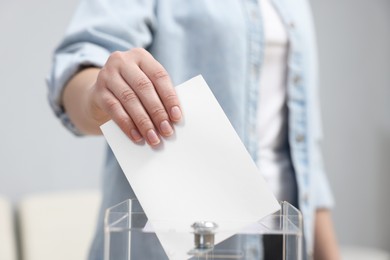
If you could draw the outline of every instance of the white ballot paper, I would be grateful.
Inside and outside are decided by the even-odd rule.
[[[133,143],[112,120],[101,126],[102,131],[135,193],[170,260],[183,260],[191,257],[188,253],[194,246],[194,238],[191,232],[191,225],[198,221],[213,221],[219,226],[214,240],[218,243],[233,235],[243,228],[280,209],[280,207],[257,168],[202,76],[198,76],[176,87],[181,104],[184,118],[181,123],[175,125],[175,133],[172,137],[163,139],[158,148],[152,148],[146,144],[141,145]]]

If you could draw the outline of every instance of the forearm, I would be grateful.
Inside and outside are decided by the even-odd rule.
[[[315,230],[314,260],[336,260],[340,259],[339,250],[337,243],[335,234],[330,210],[326,209],[318,209],[316,213]]]
[[[101,134],[99,126],[103,123],[108,120],[108,116],[102,112],[97,114],[98,116],[91,114],[90,90],[95,83],[100,69],[98,68],[86,68],[75,75],[66,85],[62,97],[62,104],[71,121],[76,127],[80,131],[85,134]]]

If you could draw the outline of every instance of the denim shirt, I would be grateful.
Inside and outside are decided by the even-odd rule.
[[[55,52],[52,70],[48,78],[49,94],[49,101],[56,114],[69,129],[79,134],[60,105],[60,97],[65,83],[83,66],[103,66],[111,52],[118,50],[123,51],[136,47],[146,48],[167,70],[175,85],[183,82],[198,74],[202,74],[243,142],[256,161],[257,140],[256,117],[258,102],[258,89],[262,63],[264,38],[261,13],[257,0],[146,0],[142,1],[128,0],[82,0],[77,10],[62,42]],[[316,208],[328,208],[332,206],[333,200],[323,168],[320,147],[320,142],[322,137],[319,108],[317,62],[315,38],[310,10],[307,0],[271,0],[287,29],[290,43],[289,48],[287,84],[287,97],[289,136],[289,148],[298,188],[298,205],[304,217],[304,228],[307,252],[311,254],[313,247],[314,219]],[[97,236],[94,245],[96,252],[102,249],[102,217],[105,209],[134,195],[111,151],[107,147],[107,159],[104,172],[103,191],[103,199]]]

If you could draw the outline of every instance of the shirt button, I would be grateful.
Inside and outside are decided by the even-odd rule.
[[[308,193],[304,193],[302,197],[303,202],[306,204],[308,204],[309,200],[309,196]]]
[[[251,12],[251,17],[252,21],[257,21],[258,17],[257,12],[253,10]]]
[[[295,75],[293,79],[293,84],[296,85],[300,85],[302,81],[302,77],[299,75]]]
[[[254,77],[258,76],[258,75],[260,71],[260,69],[258,65],[254,64],[252,66],[252,72],[251,72],[253,76],[256,76]]]
[[[291,30],[294,29],[295,29],[295,23],[291,21],[290,21],[288,25],[288,26]]]
[[[305,140],[305,136],[302,134],[297,134],[295,138],[296,142],[300,143],[304,141]]]
[[[255,126],[251,126],[250,129],[250,135],[253,139],[256,135],[256,130],[257,130]]]

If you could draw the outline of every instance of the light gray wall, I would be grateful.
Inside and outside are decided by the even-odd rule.
[[[39,0],[30,1],[26,0],[0,1],[0,121],[0,194],[4,194],[13,200],[21,198],[27,194],[44,191],[92,188],[98,188],[103,155],[103,138],[77,138],[68,133],[54,117],[48,105],[45,78],[50,66],[52,51],[61,38],[77,2],[76,0],[59,1]]]
[[[337,203],[334,215],[338,234],[342,244],[370,245],[390,250],[390,226],[387,222],[390,218],[390,205],[387,200],[390,194],[387,187],[390,183],[390,161],[388,157],[390,150],[390,88],[390,29],[390,2],[386,0],[312,0],[319,40],[322,87],[321,95],[326,139],[324,143],[325,161]],[[61,38],[76,4],[76,0],[59,1],[39,0],[0,1],[0,80],[1,84],[0,105],[0,193],[14,200],[35,192],[76,189],[95,188],[99,186],[100,169],[103,161],[103,138],[77,138],[68,133],[54,118],[46,100],[46,88],[44,79],[49,69],[52,50]]]
[[[390,251],[390,204],[387,200],[390,196],[389,186],[390,182],[390,75],[390,0],[312,0],[318,34],[321,70],[322,100],[322,108],[325,134],[324,153],[328,173],[336,198],[335,219],[340,243],[375,246]]]

